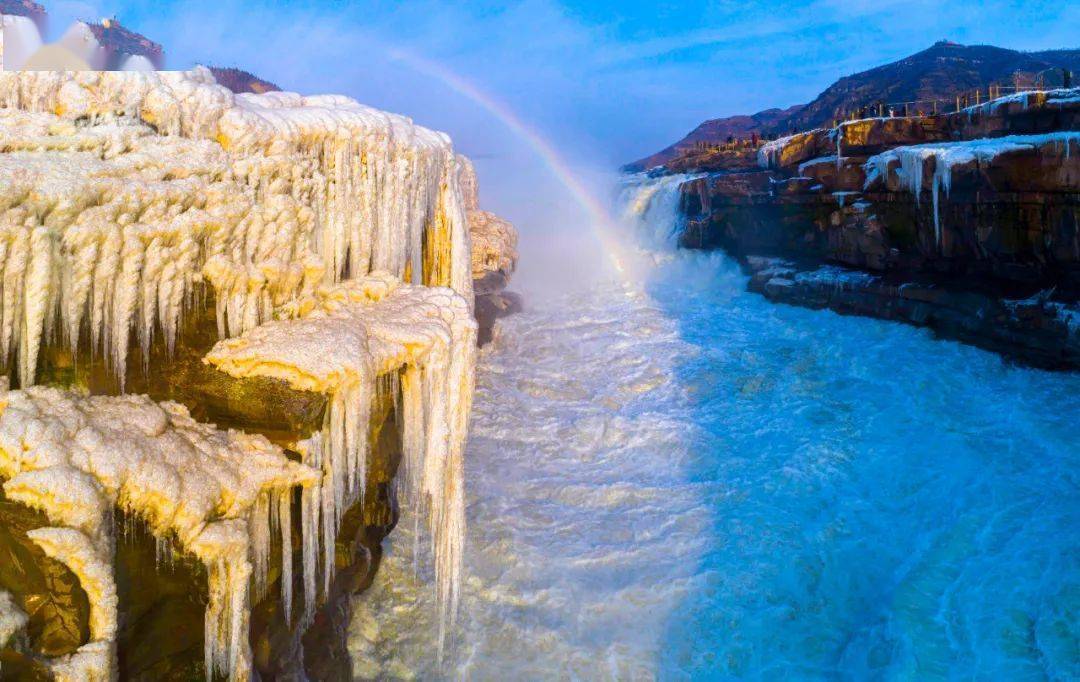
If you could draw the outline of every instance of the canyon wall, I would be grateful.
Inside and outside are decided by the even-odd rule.
[[[760,147],[756,165],[715,171],[683,184],[681,210],[685,222],[679,243],[688,248],[722,248],[741,258],[755,275],[750,286],[775,300],[912,322],[1040,366],[1076,367],[1080,362],[1077,303],[1080,288],[1080,89],[1019,94],[938,117],[864,119],[785,137]],[[786,263],[751,256],[783,257]]]

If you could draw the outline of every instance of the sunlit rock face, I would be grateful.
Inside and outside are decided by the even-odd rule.
[[[397,462],[379,464],[379,490],[370,489],[372,444],[386,422],[400,428],[406,498],[428,513],[441,623],[454,624],[464,532],[463,451],[473,386],[476,338],[468,214],[459,179],[463,165],[446,136],[341,97],[276,93],[235,95],[199,69],[184,73],[1,73],[0,92],[0,349],[20,390],[7,392],[0,407],[0,471],[7,501],[43,511],[50,525],[26,529],[27,542],[71,574],[86,599],[86,634],[60,656],[31,652],[62,679],[110,679],[116,672],[119,611],[114,517],[139,519],[167,557],[174,552],[197,562],[206,582],[204,674],[247,680],[260,660],[270,669],[272,655],[252,649],[248,634],[252,603],[264,601],[271,583],[281,586],[272,624],[296,645],[322,602],[332,599],[342,567],[339,534],[351,509],[377,501],[390,510],[386,489]],[[326,406],[316,428],[277,425],[272,437],[201,423],[191,415],[237,413],[137,395],[87,395],[86,389],[107,390],[87,367],[104,367],[122,393],[129,379],[157,395],[176,393],[154,372],[178,370],[176,380],[200,379],[227,404],[269,382],[272,387],[234,422],[253,429],[274,419],[255,413],[269,396],[286,396],[267,410],[300,405],[305,415],[287,423],[310,424],[312,403]],[[81,390],[38,387],[43,370],[49,382],[85,378]],[[204,369],[195,371],[189,359],[209,350]],[[379,512],[378,527],[391,528],[393,519]]]
[[[498,273],[504,286],[516,268],[518,256],[517,249],[518,236],[515,228],[510,222],[490,212],[480,210],[478,177],[471,161],[466,157],[459,155],[459,178],[464,206],[467,214],[472,242],[472,275],[474,282],[478,282],[491,273]],[[492,285],[487,285],[490,291]]]
[[[484,211],[471,211],[469,215],[473,245],[472,263],[474,279],[481,279],[490,273],[497,273],[508,279],[516,267],[518,254],[516,250],[517,234],[512,224],[490,212]]]
[[[459,156],[459,178],[464,204],[467,210],[472,246],[472,277],[476,299],[475,312],[480,325],[478,341],[483,345],[491,340],[494,325],[497,319],[521,311],[522,303],[519,296],[505,290],[517,265],[517,231],[510,222],[492,213],[479,208],[479,185],[477,175],[472,163],[465,156]]]
[[[771,141],[759,149],[757,167],[693,178],[682,185],[683,247],[722,248],[743,258],[755,275],[750,286],[775,300],[930,325],[941,332],[1047,368],[1076,367],[1080,361],[1075,323],[1080,297],[1080,89],[1063,89],[1037,93],[1022,93],[942,116],[856,120]],[[839,264],[878,275],[872,280],[839,277],[827,267],[812,273],[786,263],[787,274],[775,275],[773,266],[751,256],[781,256],[803,264]]]

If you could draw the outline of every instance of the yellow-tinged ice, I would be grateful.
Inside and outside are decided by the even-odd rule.
[[[5,647],[27,626],[28,618],[16,602],[10,593],[0,590],[0,649]]]
[[[476,329],[467,301],[451,289],[404,284],[385,272],[329,286],[281,311],[287,318],[268,322],[237,337],[219,342],[204,360],[235,377],[261,376],[282,379],[298,389],[326,392],[332,398],[324,430],[298,446],[309,464],[323,468],[322,500],[305,500],[305,540],[314,537],[321,520],[323,554],[321,572],[325,590],[333,568],[333,542],[343,511],[361,495],[367,449],[366,431],[371,399],[377,377],[401,370],[401,415],[403,433],[405,494],[413,503],[426,510],[436,569],[437,591],[444,630],[453,622],[456,610],[464,536],[463,455],[474,381]],[[305,544],[305,577],[306,603],[312,603],[316,584],[316,546]]]
[[[480,210],[478,176],[472,163],[466,156],[458,155],[459,183],[470,231],[472,276],[474,280],[479,280],[489,273],[498,272],[508,278],[515,270],[518,258],[517,248],[518,238],[517,231],[510,222],[490,212]]]
[[[116,590],[112,572],[113,550],[112,509],[116,506],[147,521],[156,536],[174,540],[206,564],[210,582],[206,634],[208,675],[217,669],[235,679],[247,679],[251,664],[248,640],[248,585],[252,572],[252,556],[268,552],[269,535],[258,530],[269,523],[266,499],[276,502],[296,486],[318,487],[320,476],[315,469],[288,459],[282,450],[262,436],[222,430],[193,421],[185,407],[174,403],[156,403],[143,396],[86,396],[54,388],[32,387],[4,395],[0,424],[0,475],[7,479],[3,489],[9,498],[43,510],[56,527],[37,529],[28,534],[47,554],[70,566],[90,600],[90,642],[71,656],[54,662],[56,675],[85,680],[87,671],[109,680],[116,638]]]
[[[91,341],[122,378],[128,350],[128,330],[135,328],[144,347],[159,331],[171,347],[196,284],[206,280],[215,290],[221,336],[234,335],[269,320],[274,309],[327,284],[379,270],[426,284],[450,287],[471,301],[469,232],[459,184],[459,162],[446,135],[415,126],[409,119],[371,109],[345,97],[274,93],[236,95],[216,84],[207,69],[186,72],[0,72],[0,188],[1,354],[18,351],[21,385],[32,384],[42,338],[51,338],[55,321],[74,349],[84,321],[89,323]]]
[[[284,539],[283,600],[287,620],[291,603],[290,489],[302,485],[305,615],[311,615],[320,576],[325,591],[332,576],[334,544],[343,511],[363,494],[371,405],[378,376],[400,376],[407,498],[428,512],[443,629],[455,615],[464,535],[463,452],[473,388],[475,350],[468,210],[476,210],[471,165],[454,154],[448,137],[341,96],[233,95],[202,68],[183,73],[0,72],[0,358],[15,359],[22,391],[7,392],[0,416],[0,474],[10,497],[44,510],[56,527],[37,531],[42,547],[84,574],[92,597],[95,638],[73,655],[53,662],[56,674],[75,680],[100,674],[114,657],[115,591],[97,568],[112,563],[111,512],[116,505],[147,520],[156,537],[177,542],[207,565],[211,598],[206,617],[206,668],[244,680],[252,666],[247,636],[249,582],[258,598],[266,589],[271,528],[278,525]],[[145,352],[158,333],[171,351],[184,313],[206,285],[214,295],[221,339],[207,359],[234,376],[271,376],[330,396],[330,406],[323,430],[297,445],[306,464],[291,463],[265,439],[194,423],[183,407],[137,396],[89,397],[33,386],[41,345],[59,338],[74,352],[86,340],[123,382],[132,335]]]
[[[475,210],[468,213],[472,243],[472,271],[474,279],[479,279],[489,272],[500,272],[508,278],[515,270],[518,258],[517,247],[518,238],[516,230],[511,223],[488,211]]]

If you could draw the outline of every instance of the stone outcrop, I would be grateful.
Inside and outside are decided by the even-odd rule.
[[[681,210],[685,222],[679,244],[689,248],[722,248],[742,258],[763,255],[783,256],[798,262],[797,272],[811,272],[826,262],[878,276],[873,285],[834,288],[829,277],[754,278],[753,288],[776,300],[909,321],[1047,368],[1077,366],[1075,330],[1068,321],[1080,294],[1080,89],[1020,94],[939,117],[868,119],[785,137],[761,147],[756,167],[711,174],[683,184]],[[932,301],[910,298],[931,284]],[[1041,300],[1038,315],[1033,306],[1010,302]]]
[[[1045,294],[1022,299],[1001,298],[1000,292],[960,288],[950,281],[927,275],[914,278],[872,274],[831,265],[800,264],[782,259],[751,256],[744,261],[751,276],[748,288],[775,302],[897,321],[931,329],[942,338],[956,339],[1010,357],[1019,358],[1032,365],[1052,369],[1080,368],[1080,306],[1051,301]]]
[[[517,265],[517,232],[510,222],[492,213],[479,209],[479,184],[474,166],[465,156],[459,156],[459,179],[470,228],[472,244],[472,272],[475,297],[475,313],[479,326],[478,343],[486,345],[492,338],[494,324],[498,319],[521,311],[523,303],[520,295],[505,290]]]
[[[208,68],[217,82],[237,94],[246,93],[259,94],[267,92],[280,91],[281,89],[275,84],[265,80],[247,71],[232,67],[221,67],[209,66]]]

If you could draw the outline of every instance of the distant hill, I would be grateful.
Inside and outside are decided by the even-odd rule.
[[[936,100],[947,102],[954,100],[956,96],[990,84],[1011,85],[1018,71],[1023,84],[1031,84],[1038,75],[1049,85],[1061,83],[1061,68],[1080,72],[1080,49],[1023,52],[990,46],[966,46],[942,40],[927,49],[901,60],[840,79],[808,104],[786,110],[770,109],[751,116],[738,116],[706,121],[680,141],[655,154],[627,165],[623,170],[636,172],[667,163],[699,143],[721,143],[730,135],[744,138],[754,133],[761,135],[786,133],[792,130],[806,130],[830,124],[848,112],[880,102],[887,103]]]
[[[786,121],[797,113],[804,105],[799,105],[786,109],[769,109],[750,116],[742,115],[710,120],[703,123],[678,142],[653,155],[629,165],[624,169],[631,172],[636,172],[664,164],[691,150],[699,143],[712,143],[725,141],[728,136],[743,139],[756,132],[760,134],[764,130],[770,130]]]
[[[229,67],[218,67],[210,66],[209,68],[218,83],[237,93],[261,93],[281,90],[278,86],[241,69]]]

